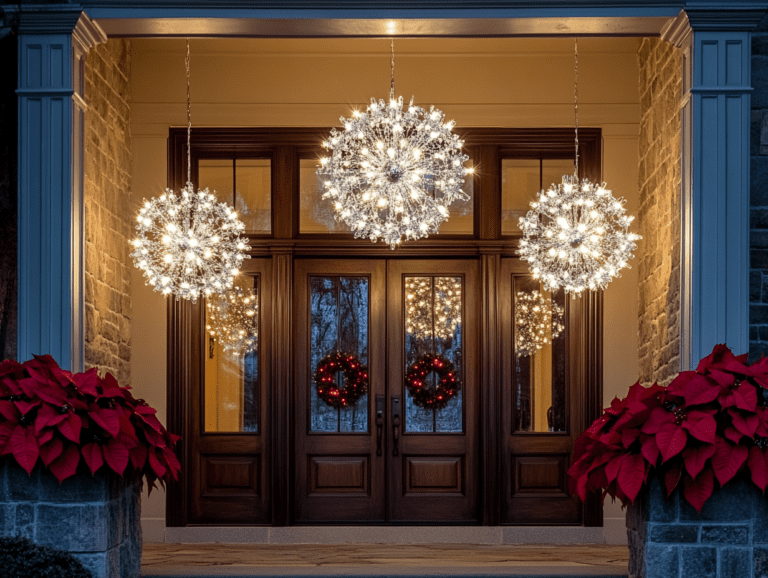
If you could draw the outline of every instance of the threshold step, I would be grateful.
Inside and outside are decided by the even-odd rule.
[[[443,568],[434,572],[424,568],[412,569],[404,569],[400,572],[379,573],[365,567],[341,569],[329,569],[325,572],[305,573],[298,573],[293,569],[285,569],[281,571],[274,569],[270,572],[254,572],[252,568],[218,568],[181,567],[170,568],[167,572],[159,569],[143,569],[141,576],[147,578],[302,578],[314,577],[321,578],[420,578],[424,577],[435,578],[495,578],[501,576],[508,578],[576,578],[580,577],[601,578],[628,578],[627,571],[617,572],[613,569],[589,568],[567,568],[537,567],[510,569],[509,567],[499,568],[497,572],[489,572],[486,568],[481,572],[469,572],[465,569],[450,572]]]

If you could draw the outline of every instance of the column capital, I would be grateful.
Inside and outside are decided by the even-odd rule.
[[[107,36],[103,29],[84,12],[82,7],[75,5],[37,5],[24,4],[20,5],[7,5],[3,7],[5,24],[14,26],[19,35],[45,35],[58,34],[71,35],[75,46],[83,52],[87,52],[96,45],[107,41]]]

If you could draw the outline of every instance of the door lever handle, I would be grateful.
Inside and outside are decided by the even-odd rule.
[[[393,435],[393,456],[399,456],[399,444],[401,420],[400,412],[401,414],[400,406],[401,400],[400,396],[393,396],[391,399],[392,419]]]
[[[382,456],[382,441],[383,435],[384,417],[383,413],[385,400],[384,395],[380,394],[376,396],[376,417],[375,421],[377,433],[376,446],[376,456]]]

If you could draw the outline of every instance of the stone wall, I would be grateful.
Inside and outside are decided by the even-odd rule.
[[[681,123],[679,109],[681,90],[681,53],[670,44],[655,38],[643,38],[638,52],[640,76],[639,81],[641,112],[639,147],[640,160],[639,173],[640,208],[637,220],[641,237],[637,252],[639,272],[639,365],[641,381],[646,385],[656,381],[666,385],[680,369],[680,202],[681,180]]]
[[[97,367],[99,371],[112,373],[122,386],[130,384],[130,323],[131,315],[129,241],[131,232],[129,194],[131,187],[131,151],[129,103],[130,43],[125,40],[111,40],[90,51],[86,57],[85,92],[89,108],[86,115],[85,136],[85,324],[84,347],[86,368]]]
[[[629,506],[627,513],[627,526],[630,555],[629,566],[629,578],[763,578],[768,575],[768,502],[763,494],[751,481],[735,480],[728,483],[705,503],[700,514],[675,491],[670,499],[666,499],[660,481],[653,477],[649,490],[641,493],[634,505]]]
[[[0,167],[0,213],[3,217],[0,221],[0,355],[4,359],[12,359],[16,358],[17,332],[17,222],[18,218],[17,203],[17,138],[18,98],[15,92],[16,82],[7,79],[17,79],[17,36],[12,34],[2,35],[8,32],[0,28],[0,54],[4,55],[0,60],[0,78],[6,79],[0,87]]]
[[[750,242],[750,358],[754,359],[763,354],[768,355],[768,19],[764,19],[752,40],[752,111],[751,150]]]
[[[51,473],[35,467],[30,477],[11,458],[0,458],[0,535],[9,536],[20,535],[37,543],[72,553],[92,574],[93,578],[139,578],[142,543],[140,518],[141,506],[141,480],[130,481],[111,473],[104,473],[104,467],[93,476],[82,472],[59,483]]]

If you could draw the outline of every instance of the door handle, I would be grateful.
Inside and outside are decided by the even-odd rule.
[[[400,396],[393,396],[391,399],[392,421],[393,431],[393,456],[399,456],[399,443],[401,420],[400,412],[401,400]]]
[[[377,433],[376,446],[376,456],[382,456],[382,444],[384,420],[384,416],[385,396],[382,394],[376,394],[376,416],[375,421]]]

